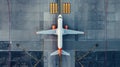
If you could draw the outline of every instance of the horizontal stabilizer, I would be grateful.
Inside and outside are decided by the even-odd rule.
[[[69,56],[71,55],[67,52],[63,50],[62,51],[62,55],[65,55]]]
[[[58,50],[55,51],[50,54],[51,56],[58,55],[58,53],[59,55]],[[69,56],[71,55],[67,52],[63,50],[62,51],[62,55],[66,55]]]
[[[35,33],[37,34],[56,34],[56,29],[55,30],[51,30],[39,31]]]
[[[49,55],[53,56],[54,55],[58,55],[58,50],[57,50],[53,52]]]

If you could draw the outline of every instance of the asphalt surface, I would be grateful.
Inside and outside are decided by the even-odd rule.
[[[105,51],[106,49],[106,44],[107,46],[107,51],[120,51],[120,44],[119,46],[120,40],[120,26],[119,28],[120,22],[119,24],[120,18],[120,11],[119,7],[120,5],[120,1],[118,0],[108,0],[107,4],[104,0],[63,0],[63,2],[70,2],[71,4],[71,13],[69,14],[63,14],[63,26],[67,24],[69,27],[69,29],[71,29],[85,32],[85,35],[68,35],[64,36],[63,47],[63,49],[71,53],[71,57],[67,57],[63,56],[63,61],[62,59],[63,65],[63,66],[67,66],[66,65],[73,67],[74,63],[72,64],[71,65],[72,61],[70,62],[69,63],[70,59],[73,59],[74,53],[74,51],[87,51],[96,44],[100,45],[99,46],[95,51]],[[50,52],[51,52],[57,49],[57,37],[52,35],[36,35],[35,33],[36,31],[45,30],[51,29],[51,25],[54,24],[58,25],[57,24],[57,14],[50,14],[49,11],[49,4],[52,2],[58,2],[55,0],[9,0],[9,6],[7,0],[0,0],[0,41],[7,41],[7,42],[11,41],[11,51],[23,51],[17,47],[16,44],[20,44],[21,47],[26,49],[28,51],[44,51],[45,56],[49,56]],[[56,60],[58,61],[58,59],[52,57],[52,58],[52,60],[51,60],[46,59],[46,61],[44,61],[44,66],[46,67],[45,65],[51,66],[52,65],[47,63],[49,61],[53,64],[55,64],[58,62],[53,62],[51,61],[54,60]],[[3,50],[9,50],[7,49],[3,49],[3,47],[7,47],[8,46],[3,46],[0,48],[3,52]],[[67,62],[68,62],[68,64],[64,63]],[[107,7],[105,6],[108,5]],[[106,19],[107,17],[107,21]]]

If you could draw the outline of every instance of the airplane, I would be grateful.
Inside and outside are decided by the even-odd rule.
[[[52,30],[39,31],[35,33],[38,34],[50,34],[57,35],[58,39],[58,45],[57,43],[58,48],[59,49],[55,51],[50,54],[50,56],[57,55],[62,56],[60,55],[65,55],[69,56],[71,55],[67,52],[63,50],[62,51],[63,43],[63,35],[74,34],[83,34],[85,33],[81,31],[69,30],[67,25],[66,25],[64,30],[63,25],[63,19],[61,14],[58,15],[58,21],[57,19],[58,23],[58,25],[57,29],[55,25],[52,25]]]

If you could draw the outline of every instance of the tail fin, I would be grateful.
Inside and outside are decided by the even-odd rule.
[[[58,50],[55,51],[50,54],[51,56],[58,55],[59,55]],[[62,51],[63,52],[60,54],[64,55],[69,56],[71,55],[67,52],[63,50]]]

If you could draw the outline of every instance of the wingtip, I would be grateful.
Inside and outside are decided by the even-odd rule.
[[[85,35],[84,31],[83,34]]]
[[[38,32],[35,32],[35,34],[38,34]]]
[[[79,34],[86,34],[84,32],[80,32]]]
[[[39,30],[37,33],[36,31],[36,34],[40,34]]]
[[[87,33],[83,32],[84,35]]]

